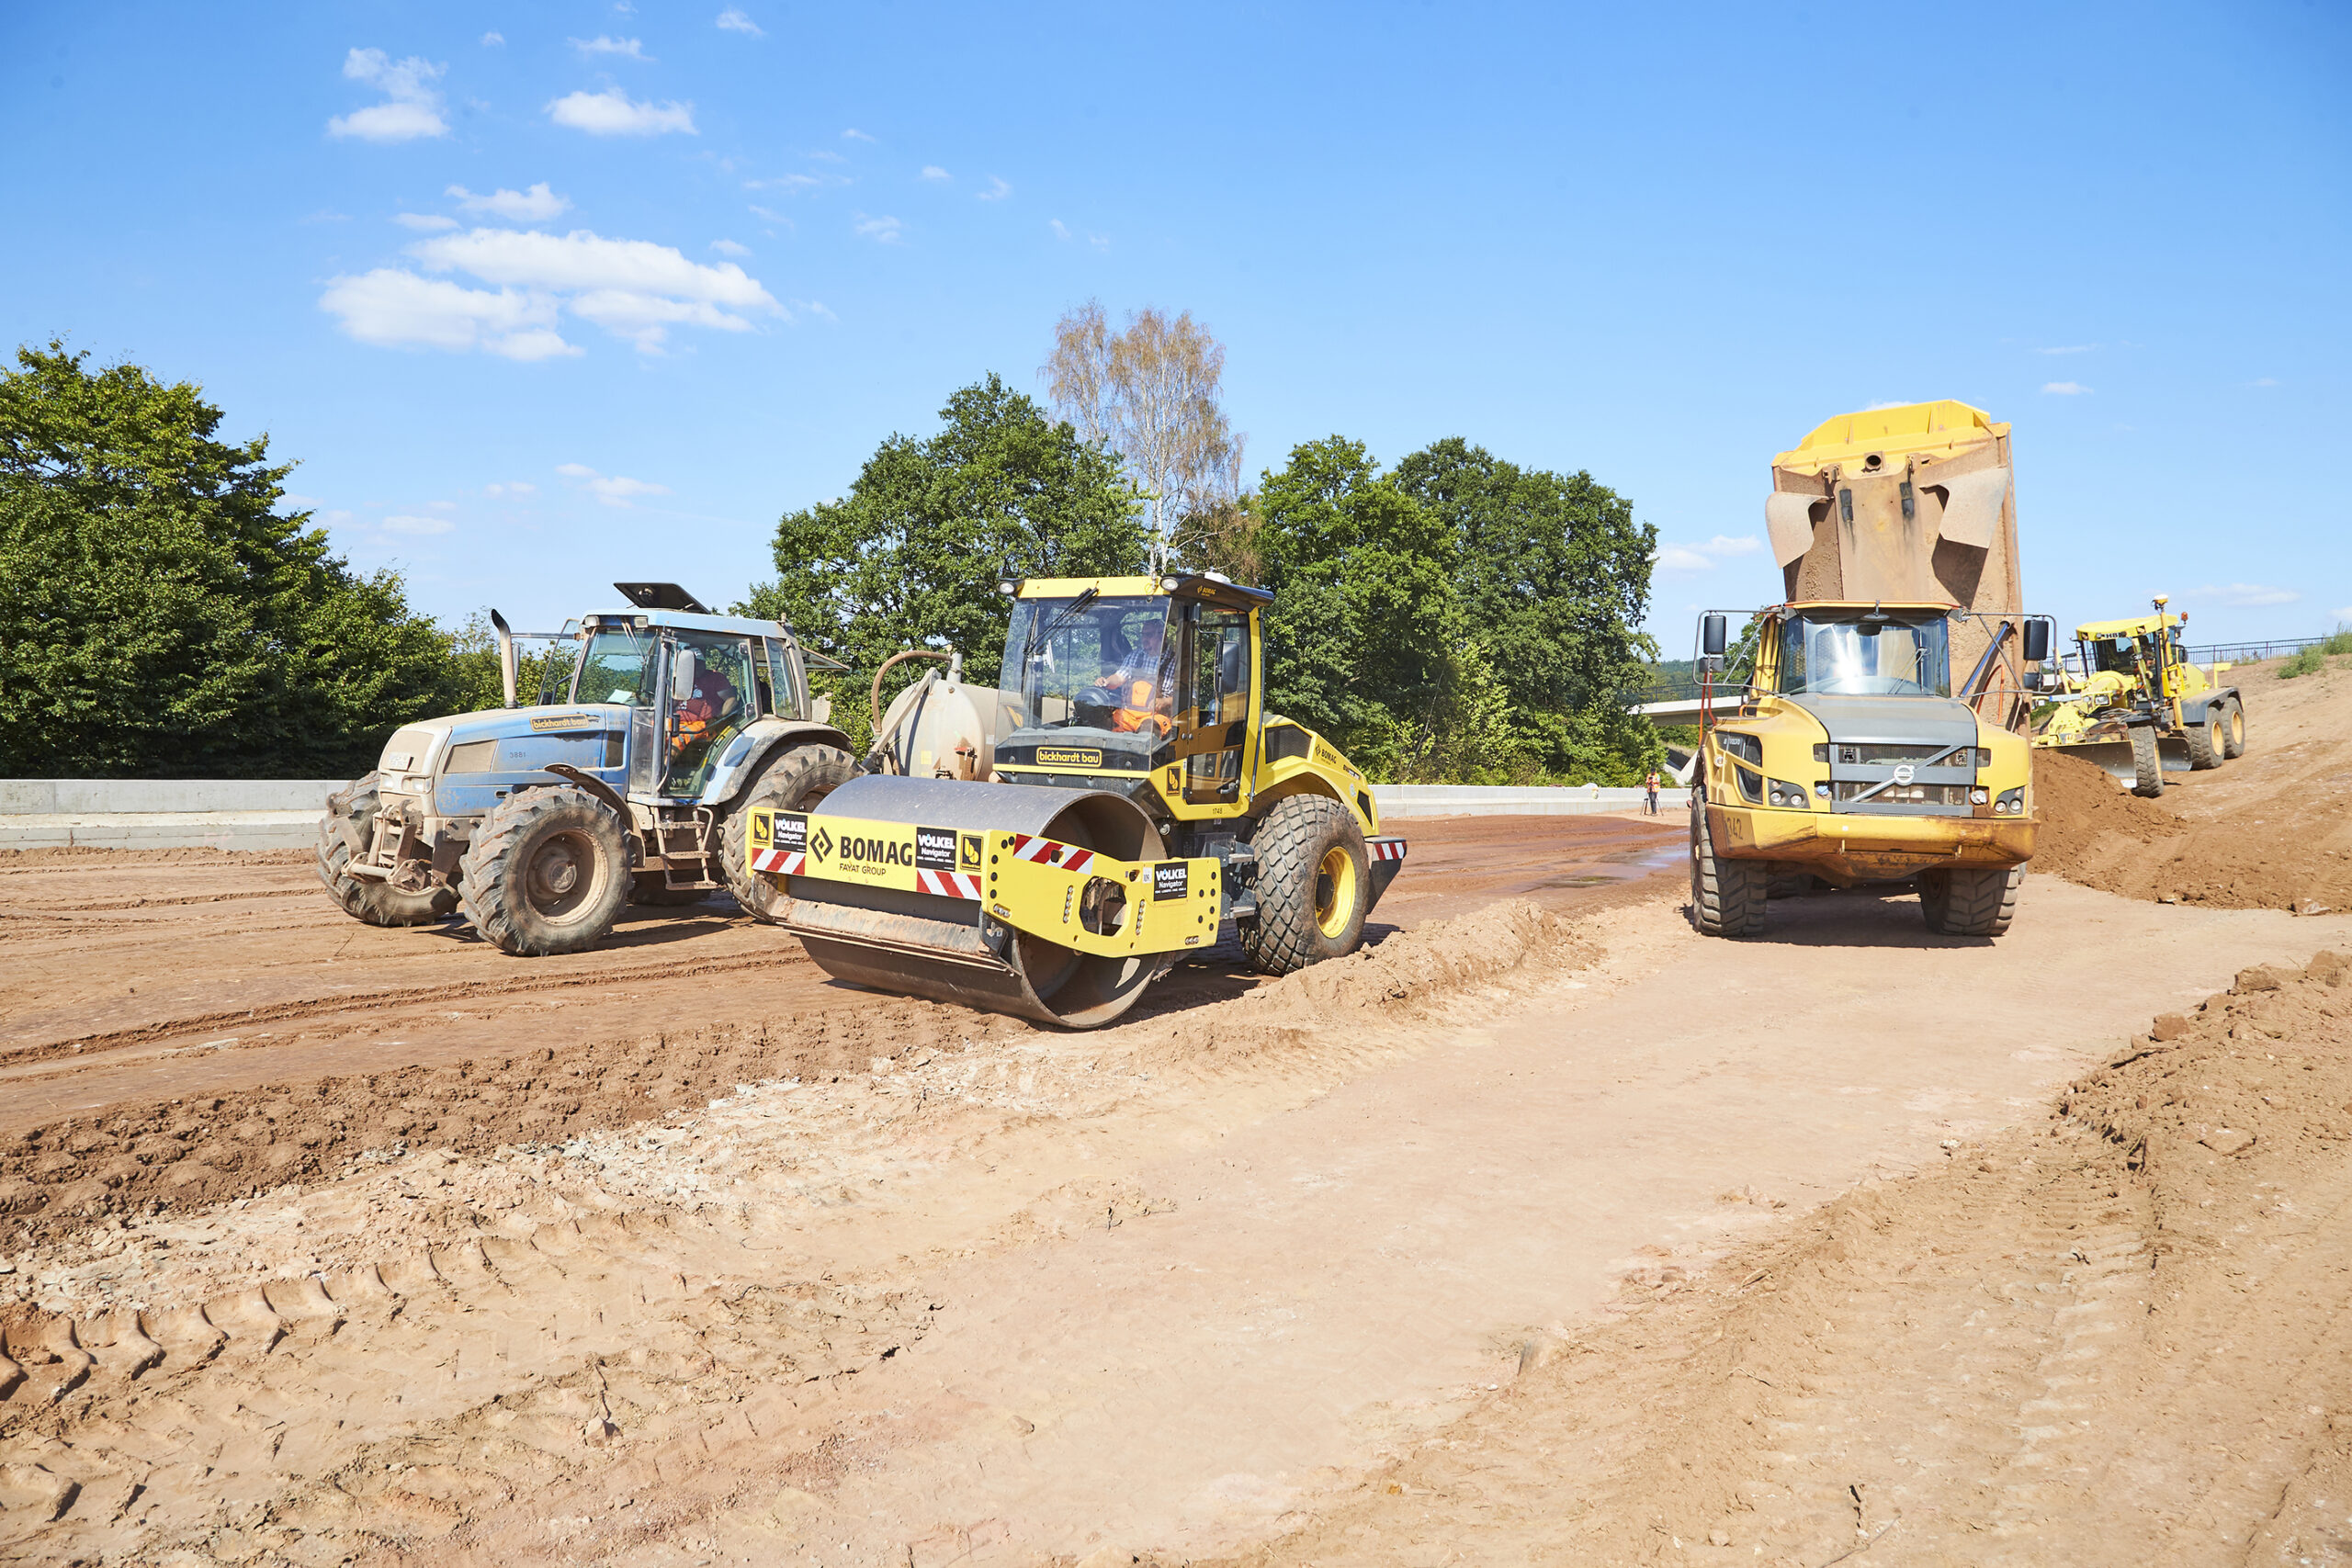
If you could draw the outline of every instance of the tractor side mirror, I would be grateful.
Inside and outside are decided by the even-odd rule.
[[[2052,623],[2045,618],[2029,618],[2024,624],[2022,634],[2022,652],[2025,662],[2038,665],[2049,657],[2052,641]]]
[[[693,698],[695,681],[695,656],[691,649],[681,646],[673,649],[672,667],[671,699],[673,704],[681,704]]]
[[[1709,658],[1717,658],[1724,654],[1727,645],[1727,623],[1725,615],[1718,613],[1703,615],[1702,622],[1702,654]]]

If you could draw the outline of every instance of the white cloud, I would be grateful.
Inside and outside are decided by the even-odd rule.
[[[2093,344],[2044,347],[2040,348],[2036,351],[2043,355],[2074,355],[2095,351],[2099,345]]]
[[[697,133],[692,118],[692,104],[637,102],[616,87],[598,95],[578,90],[546,106],[546,111],[555,123],[595,135],[656,135],[669,132]]]
[[[558,300],[545,293],[505,288],[492,293],[391,268],[379,268],[360,276],[334,277],[320,300],[321,308],[338,318],[344,331],[357,341],[383,346],[423,346],[463,353],[476,348],[508,358],[529,361],[581,353],[555,331]]]
[[[603,476],[593,468],[574,462],[558,466],[557,474],[579,482],[603,504],[627,508],[635,497],[671,494],[668,487],[621,476]]]
[[[380,526],[388,532],[421,536],[431,536],[450,533],[456,525],[449,519],[441,517],[397,514],[382,518]]]
[[[946,181],[952,178],[947,171],[936,165],[926,165],[922,169],[920,177],[925,180],[939,181]]]
[[[393,221],[413,230],[425,231],[440,231],[458,227],[457,220],[442,215],[420,214],[402,212],[394,215]]]
[[[525,481],[492,482],[484,487],[484,495],[491,498],[514,497],[526,497],[536,494],[537,485]]]
[[[552,192],[547,182],[540,182],[520,192],[501,187],[489,195],[476,195],[461,186],[452,185],[444,193],[458,199],[460,209],[471,213],[486,213],[518,222],[542,222],[552,219],[571,208],[570,198]]]
[[[441,113],[441,94],[431,85],[447,68],[414,56],[394,62],[382,50],[352,48],[347,56],[343,73],[346,78],[369,84],[385,94],[387,102],[329,119],[329,134],[379,142],[393,142],[447,134],[448,127]]]
[[[2238,582],[2221,585],[2208,585],[2194,591],[2193,597],[2212,599],[2228,607],[2245,608],[2271,607],[2298,602],[2301,596],[2298,592],[2281,587]]]
[[[1010,184],[1000,177],[991,175],[989,178],[990,188],[978,193],[978,199],[988,201],[1001,200],[1012,194],[1012,188]]]
[[[719,14],[715,24],[719,29],[738,32],[755,37],[763,36],[763,30],[744,12],[738,8],[729,7]]]
[[[1760,539],[1753,536],[1730,536],[1718,534],[1703,543],[1661,546],[1656,561],[1659,570],[1682,573],[1713,570],[1724,558],[1755,555],[1763,549]]]
[[[1704,555],[1683,547],[1662,546],[1656,559],[1658,570],[1673,572],[1688,572],[1712,570],[1715,563]]]
[[[828,321],[839,321],[835,312],[820,301],[794,299],[789,303],[795,310]]]
[[[760,180],[747,180],[744,187],[748,189],[776,189],[791,195],[829,183],[819,176],[799,174],[788,174]]]
[[[730,257],[743,257],[752,254],[750,248],[730,239],[723,238],[711,242],[710,248]]]
[[[810,160],[834,164],[839,164],[845,161],[842,154],[833,151],[820,149],[806,154]]]
[[[877,243],[893,244],[900,243],[903,226],[899,219],[888,216],[870,217],[861,212],[854,214],[854,231],[859,235],[875,240]]]
[[[478,229],[419,243],[409,249],[429,272],[462,271],[482,281],[562,301],[565,309],[649,351],[660,347],[673,325],[695,325],[733,332],[752,330],[744,312],[786,313],[762,285],[732,263],[696,264],[673,248],[639,241],[607,240],[584,230],[560,236],[536,231]]]
[[[1057,219],[1049,220],[1049,229],[1057,240],[1065,242],[1072,240],[1074,236],[1062,221]]]
[[[873,143],[876,141],[875,137],[856,128],[847,128],[842,133],[842,139]]]
[[[502,34],[493,30],[484,33],[479,41],[481,45],[487,47],[503,46],[506,41]]]
[[[441,512],[456,511],[457,507],[457,502],[444,500],[437,500],[426,502],[427,509]]]
[[[2086,386],[2074,381],[2055,381],[2043,384],[2041,391],[2046,394],[2071,396],[2089,394],[2093,389]]]
[[[571,46],[584,55],[610,55],[651,63],[652,58],[642,53],[641,40],[636,38],[617,39],[604,34],[593,39],[569,39]]]
[[[1744,556],[1759,553],[1762,548],[1762,541],[1755,536],[1731,536],[1716,535],[1706,543],[1692,547],[1712,558],[1719,558],[1728,556]]]

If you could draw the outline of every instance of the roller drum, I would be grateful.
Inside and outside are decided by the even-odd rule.
[[[1172,959],[1166,953],[1118,958],[1087,954],[986,919],[979,902],[796,875],[785,880],[792,902],[779,911],[782,924],[800,937],[810,957],[831,976],[854,984],[1021,1016],[1069,1028],[1093,1028],[1119,1018]],[[1127,862],[1164,859],[1165,846],[1155,826],[1131,801],[1108,792],[867,774],[838,788],[823,802],[822,815],[998,834],[1012,832],[1041,837]]]

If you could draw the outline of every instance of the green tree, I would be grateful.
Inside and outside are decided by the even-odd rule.
[[[994,682],[1010,615],[1010,603],[996,589],[1001,576],[1097,576],[1144,570],[1146,542],[1136,501],[1114,456],[1080,438],[1070,423],[1050,422],[1033,400],[993,375],[954,394],[940,413],[946,427],[927,438],[894,434],[866,461],[846,497],[785,514],[775,537],[777,580],[756,587],[737,612],[786,620],[809,649],[850,666],[850,673],[816,674],[811,686],[835,697],[835,716],[862,731],[871,675],[892,653],[912,647],[962,649],[969,679]]]
[[[96,368],[54,340],[44,349],[19,347],[16,369],[0,371],[0,773],[100,776],[336,775],[363,771],[398,723],[447,709],[453,689],[447,637],[409,607],[396,573],[355,573],[302,512],[278,513],[289,464],[270,464],[266,435],[237,446],[215,439],[223,416],[191,383],[164,384],[136,365]]]
[[[1456,625],[1453,590],[1454,547],[1442,520],[1384,477],[1363,444],[1335,435],[1295,447],[1283,470],[1264,475],[1257,500],[1258,525],[1250,539],[1276,600],[1265,617],[1269,707],[1334,738],[1366,770],[1385,777],[1401,766],[1398,723],[1420,720],[1441,693]]]
[[[1630,782],[1660,754],[1648,721],[1625,714],[1626,701],[1646,682],[1645,666],[1657,650],[1639,627],[1646,613],[1657,530],[1633,521],[1631,502],[1582,470],[1571,476],[1519,468],[1454,436],[1401,459],[1393,474],[1394,486],[1442,522],[1453,540],[1455,592],[1463,626],[1476,630],[1510,699],[1514,726],[1545,773],[1579,781]]]

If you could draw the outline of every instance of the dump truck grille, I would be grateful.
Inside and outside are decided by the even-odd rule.
[[[1840,781],[1834,785],[1835,798],[1841,802],[1856,801],[1868,794],[1869,799],[1863,804],[1969,806],[1970,786],[1960,784],[1891,784],[1874,795],[1869,793],[1877,786],[1871,782]]]

